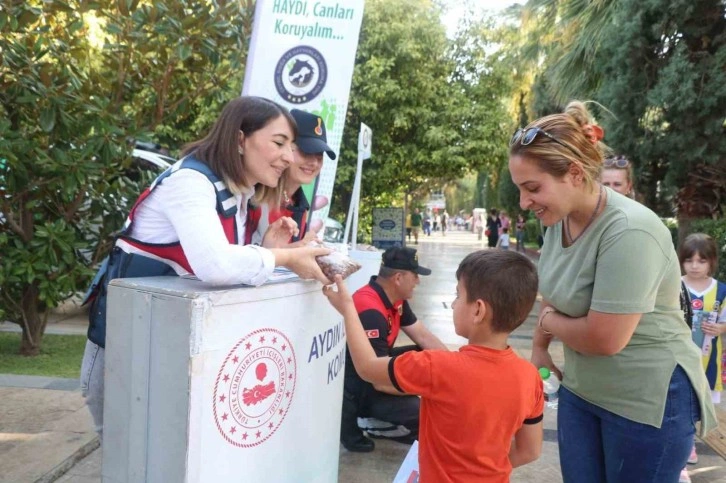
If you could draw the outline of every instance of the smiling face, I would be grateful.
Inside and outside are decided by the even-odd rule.
[[[541,170],[535,162],[519,155],[512,155],[509,161],[509,168],[512,180],[518,188],[520,193],[520,207],[525,210],[531,210],[545,226],[551,226],[563,219],[570,213],[576,202],[575,198],[578,191],[574,185],[573,174],[568,172],[563,178],[557,178]]]
[[[610,188],[617,192],[626,196],[630,195],[632,188],[632,184],[628,179],[628,174],[626,169],[620,169],[616,168],[610,169],[607,168],[602,170],[601,179],[601,184]]]
[[[308,154],[297,148],[294,153],[295,162],[291,165],[288,174],[288,185],[295,187],[312,183],[319,174],[323,165],[323,153],[318,153]]]
[[[240,146],[243,150],[242,160],[245,171],[245,186],[251,187],[259,183],[269,187],[276,187],[281,174],[294,162],[293,151],[293,131],[286,118],[281,115],[269,122],[262,128],[247,136],[240,132]]]

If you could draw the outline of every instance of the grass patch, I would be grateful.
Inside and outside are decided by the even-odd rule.
[[[40,355],[33,357],[20,356],[18,352],[22,334],[13,332],[0,332],[0,374],[31,375],[53,377],[72,378],[76,379],[80,377],[80,366],[84,351],[87,338],[81,335],[58,335],[48,334],[43,337]]]

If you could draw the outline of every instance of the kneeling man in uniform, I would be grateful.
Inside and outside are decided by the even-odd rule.
[[[413,295],[414,290],[419,283],[419,275],[429,275],[431,270],[419,265],[416,250],[412,248],[390,248],[384,252],[378,276],[371,277],[369,284],[354,292],[353,299],[362,324],[378,357],[391,357],[410,350],[433,349],[448,350],[444,344],[419,321],[407,302]],[[418,396],[404,395],[391,386],[375,386],[362,380],[356,372],[349,354],[345,366],[344,394],[342,411],[341,442],[347,450],[357,452],[368,452],[374,449],[374,442],[363,434],[376,438],[387,438],[404,443],[410,444],[418,438],[420,400]],[[401,329],[417,345],[393,347]]]

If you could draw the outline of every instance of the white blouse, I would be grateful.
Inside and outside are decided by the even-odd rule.
[[[225,235],[216,208],[216,193],[214,187],[203,174],[191,169],[181,169],[165,179],[137,209],[129,236],[145,243],[171,243],[179,241],[194,273],[200,280],[217,285],[240,284],[259,285],[265,282],[272,273],[275,265],[274,255],[268,250],[259,246],[230,244]],[[239,241],[244,241],[248,201],[253,191],[235,196],[237,207],[236,221]],[[150,256],[121,240],[115,244],[128,253],[141,253]],[[181,277],[189,272],[177,264],[166,261]]]

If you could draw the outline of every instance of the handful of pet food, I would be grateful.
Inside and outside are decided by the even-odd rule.
[[[361,265],[344,253],[334,245],[325,243],[311,242],[309,246],[329,248],[333,251],[327,255],[315,257],[317,262],[325,276],[332,282],[336,275],[341,275],[344,279],[361,268]]]

